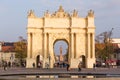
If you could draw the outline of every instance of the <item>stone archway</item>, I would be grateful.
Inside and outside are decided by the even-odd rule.
[[[79,61],[79,56],[84,55],[85,57],[84,59],[86,68],[91,68],[94,66],[90,65],[95,63],[95,44],[94,40],[95,32],[94,17],[94,13],[91,9],[88,13],[87,17],[83,18],[79,17],[77,12],[75,9],[72,14],[70,14],[64,11],[64,10],[61,5],[58,10],[55,13],[51,14],[47,11],[46,13],[45,11],[44,17],[39,18],[37,17],[36,16],[32,10],[29,11],[28,16],[28,24],[27,29],[28,41],[27,66],[26,66],[27,68],[32,67],[32,63],[36,60],[35,54],[36,55],[35,51],[40,51],[40,52],[43,57],[43,68],[45,68],[45,64],[48,63],[50,68],[53,68],[53,65],[55,61],[54,56],[53,46],[55,41],[61,39],[62,39],[67,41],[69,45],[68,56],[68,61],[70,65],[71,68],[77,68]]]
[[[54,50],[55,60],[54,67],[65,67],[65,64],[68,63],[69,50],[68,52],[69,48],[68,45],[69,47],[69,42],[68,44],[67,40],[63,39],[59,39],[55,40],[55,41],[53,45],[54,45]]]

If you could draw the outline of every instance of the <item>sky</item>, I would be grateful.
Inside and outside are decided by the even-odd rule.
[[[11,42],[18,41],[18,37],[21,36],[26,39],[27,39],[27,19],[27,15],[28,11],[32,9],[35,12],[36,16],[41,17],[43,16],[44,12],[46,12],[46,10],[49,10],[50,13],[52,13],[58,10],[59,6],[62,5],[65,11],[70,13],[75,9],[77,10],[80,17],[86,17],[89,10],[91,9],[93,10],[95,14],[95,18],[96,34],[97,35],[101,33],[106,31],[110,31],[113,27],[114,28],[112,37],[115,38],[120,38],[120,8],[120,0],[0,0],[0,41]]]
[[[62,47],[62,53],[63,55],[67,53],[68,49],[68,45],[67,42],[64,41],[64,40],[61,40],[57,41],[54,45],[54,49],[55,55],[59,55],[60,53],[60,47]]]

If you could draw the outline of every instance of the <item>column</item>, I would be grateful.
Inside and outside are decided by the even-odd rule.
[[[47,38],[46,33],[43,33],[43,43],[42,41],[43,45],[43,68],[45,68],[45,65],[47,57],[46,54],[47,50],[46,46],[47,42],[47,40],[46,36]]]
[[[33,51],[34,53],[36,46],[36,35],[35,37],[36,33],[34,32],[32,33],[31,46],[31,58],[35,58]]]
[[[71,33],[71,53],[70,51],[71,58],[74,58],[74,35],[75,34]]]
[[[76,40],[77,33],[75,33],[74,36],[74,58],[77,58],[77,52],[76,49],[77,51],[76,47],[77,49],[76,45],[77,41]]]
[[[88,43],[86,44],[88,44],[87,47],[88,51],[87,49],[88,53],[87,51],[88,55],[87,53],[87,58],[90,58],[90,33],[87,34]]]
[[[47,33],[47,47],[46,58],[48,57],[49,51],[49,33]]]
[[[92,35],[92,56],[93,54],[92,58],[95,58],[95,41],[94,32]]]
[[[32,33],[28,33],[28,43],[27,54],[28,58],[32,58]]]
[[[26,43],[28,43],[27,46],[27,58],[30,58],[30,46],[31,48],[30,43],[31,39],[30,41],[31,37],[30,39],[30,33],[27,33],[28,42]]]
[[[44,53],[43,54],[44,58],[47,58],[46,54],[47,50],[47,37],[45,32],[43,37],[44,37],[43,45],[44,43]]]
[[[28,45],[27,50],[27,58],[26,63],[27,61],[26,66],[26,68],[32,68],[33,66],[32,67],[33,62],[37,61],[33,58],[32,50],[33,52],[33,33],[31,32],[32,33],[28,33],[28,43],[27,47]]]

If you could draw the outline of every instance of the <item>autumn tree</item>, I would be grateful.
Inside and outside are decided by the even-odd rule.
[[[20,35],[19,40],[20,41],[15,42],[14,46],[15,48],[16,55],[15,56],[20,62],[21,66],[23,62],[23,61],[27,56],[27,43],[25,39],[23,39]]]
[[[98,35],[98,37],[97,35],[95,40],[96,42],[95,48],[96,56],[97,58],[101,58],[102,60],[106,60],[106,58],[110,59],[112,54],[114,53],[114,51],[113,46],[111,42],[111,38],[113,27],[112,30],[107,32],[104,32]]]

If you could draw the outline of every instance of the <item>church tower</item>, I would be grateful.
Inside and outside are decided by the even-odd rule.
[[[59,61],[62,62],[64,61],[62,51],[62,46],[60,46],[60,54]]]

